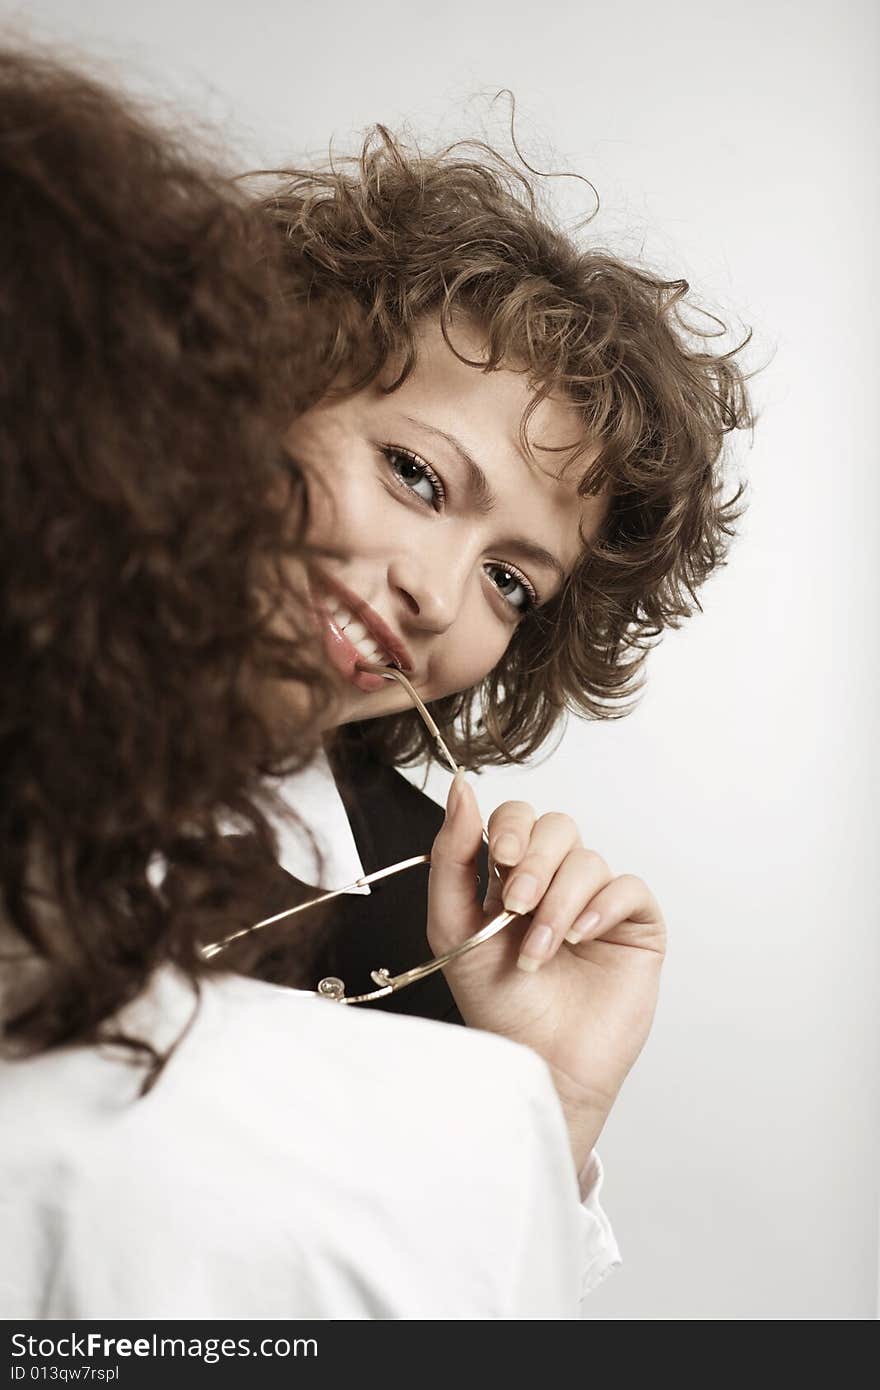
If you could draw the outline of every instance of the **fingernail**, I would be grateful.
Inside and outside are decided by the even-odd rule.
[[[579,944],[584,938],[600,921],[600,913],[593,911],[578,919],[576,923],[566,935],[565,940],[571,944]]]
[[[492,847],[492,855],[496,862],[507,864],[514,864],[520,858],[520,846],[518,838],[509,832],[499,836]]]
[[[503,900],[505,909],[519,913],[526,913],[534,906],[537,896],[539,884],[536,878],[529,874],[521,874],[514,877],[503,893]]]
[[[464,769],[460,769],[455,775],[451,784],[447,798],[446,813],[448,819],[453,819],[462,801],[462,792],[466,775]]]
[[[551,948],[553,937],[552,929],[546,925],[539,925],[531,929],[525,940],[522,951],[518,958],[517,964],[520,969],[530,973],[536,972],[547,957]]]

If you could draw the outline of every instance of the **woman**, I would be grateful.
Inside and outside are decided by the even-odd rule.
[[[618,717],[631,707],[652,641],[699,606],[698,589],[724,560],[743,489],[725,499],[724,436],[752,422],[737,351],[710,352],[718,321],[701,331],[684,281],[665,281],[593,247],[580,247],[541,216],[530,181],[482,147],[455,146],[435,157],[414,154],[379,126],[358,159],[294,173],[263,202],[284,240],[291,303],[316,314],[323,340],[313,402],[286,435],[290,450],[316,479],[311,534],[316,543],[339,543],[347,557],[316,568],[311,576],[324,638],[345,692],[328,749],[351,826],[337,810],[320,842],[331,858],[322,884],[335,887],[428,847],[442,813],[393,770],[436,752],[401,685],[357,672],[358,658],[393,660],[408,672],[455,753],[468,768],[526,758],[544,746],[568,709],[592,718]],[[548,902],[546,864],[528,896],[516,898],[516,878],[533,877],[552,833],[556,871],[579,842],[572,823],[521,809],[499,813],[492,825],[492,854],[509,868],[505,904],[542,909],[519,939],[521,967],[540,968],[591,910],[596,877]],[[378,961],[403,965],[423,948],[424,881],[410,875],[335,908],[335,928],[318,964],[319,972],[361,982]],[[375,1006],[461,1019],[441,975]],[[334,792],[327,776],[313,783],[313,823],[320,828]],[[307,879],[310,867],[290,849],[286,864]]]
[[[9,661],[0,692],[3,1063],[0,1067],[0,1170],[0,1309],[5,1317],[575,1317],[580,1296],[613,1264],[613,1243],[590,1193],[589,1155],[620,1080],[640,1050],[652,1013],[665,937],[661,915],[645,887],[616,880],[599,889],[619,1020],[614,1045],[595,1069],[580,1016],[591,991],[588,946],[555,955],[569,1001],[548,1038],[535,1031],[533,998],[558,982],[494,967],[489,981],[462,956],[454,979],[468,1030],[369,1014],[226,973],[222,957],[206,960],[203,945],[253,921],[262,895],[256,871],[271,851],[271,783],[308,760],[340,697],[315,649],[301,575],[344,562],[345,551],[305,549],[302,472],[277,450],[281,420],[295,415],[310,368],[310,337],[281,304],[281,276],[259,212],[237,200],[223,181],[102,87],[47,61],[0,54],[0,457],[2,461],[2,644]],[[439,944],[470,928],[479,825],[469,790],[456,787],[433,857],[428,931]],[[523,1048],[511,1009],[524,1014]]]
[[[482,153],[479,162],[454,148],[433,159],[412,155],[381,129],[357,162],[297,174],[263,203],[284,238],[292,302],[318,315],[324,343],[313,404],[288,431],[287,444],[314,481],[311,537],[346,554],[311,567],[311,584],[323,637],[343,691],[328,748],[350,823],[334,804],[333,782],[313,769],[307,802],[301,778],[290,789],[330,858],[320,886],[336,888],[428,848],[442,812],[393,770],[436,751],[399,684],[367,674],[362,665],[389,660],[407,671],[452,748],[469,768],[530,755],[543,746],[567,708],[598,718],[625,714],[653,638],[698,607],[698,589],[725,557],[743,488],[726,501],[722,449],[727,433],[752,423],[737,349],[712,355],[703,333],[684,320],[686,282],[666,282],[600,251],[579,248],[540,217],[527,179]],[[654,899],[638,878],[614,875],[567,819],[508,802],[490,820],[490,850],[506,881],[481,865],[488,911],[503,905],[532,916],[437,975],[376,1001],[375,1007],[459,1022],[477,1005],[480,1022],[537,1045],[565,1087],[616,1095],[633,1057],[628,1044],[635,1019],[650,1020],[653,961],[637,948],[649,942]],[[411,875],[383,883],[369,899],[338,900],[311,977],[339,977],[359,991],[379,964],[401,971],[424,953],[425,884]],[[265,973],[286,979],[284,908],[302,896],[282,881],[267,908]],[[428,926],[428,944],[439,954],[481,927],[466,865],[457,931]],[[287,844],[284,865],[315,884],[308,864]],[[477,847],[477,820],[471,805],[470,841]]]

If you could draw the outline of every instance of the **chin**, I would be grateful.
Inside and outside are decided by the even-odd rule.
[[[386,717],[404,712],[412,707],[405,691],[396,685],[387,696],[382,692],[351,697],[347,692],[343,692],[338,702],[332,727],[338,727],[348,724]]]

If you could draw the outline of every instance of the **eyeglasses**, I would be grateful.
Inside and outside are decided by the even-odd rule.
[[[381,999],[427,977],[494,936],[520,915],[504,909],[488,921],[483,927],[454,949],[415,967],[393,976],[384,966],[371,972],[371,978],[377,989],[361,994],[347,995],[344,981],[333,975],[320,980],[314,993],[320,997],[344,1004],[359,1004]],[[359,878],[344,887],[323,893],[303,903],[269,917],[202,948],[202,958],[212,959],[241,938],[304,912],[344,894],[354,891],[424,864],[430,864],[430,853],[412,857]],[[455,775],[464,770],[455,761],[430,713],[405,675],[395,667],[359,662],[358,669],[397,681],[406,691],[432,737],[439,752]],[[502,877],[494,862],[490,868],[501,883]],[[488,835],[484,825],[482,832],[483,841],[488,846]]]

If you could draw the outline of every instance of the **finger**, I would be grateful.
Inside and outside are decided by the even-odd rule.
[[[496,808],[489,820],[487,828],[490,852],[494,860],[500,865],[515,865],[525,852],[536,818],[535,809],[528,803],[517,801],[509,801]]]
[[[576,845],[566,856],[534,910],[532,923],[524,938],[517,964],[525,971],[535,971],[555,954],[585,909],[612,878],[611,870],[599,853]]]
[[[643,880],[631,875],[622,875],[615,878],[597,893],[573,923],[565,939],[574,945],[597,939],[611,939],[617,944],[634,945],[665,952],[666,928],[659,902]]]
[[[502,898],[505,908],[522,914],[532,911],[546,892],[552,879],[566,856],[581,841],[576,824],[569,816],[559,813],[550,813],[541,817],[534,826],[524,856],[516,863],[516,872],[510,874],[503,887]]]
[[[493,915],[501,910],[503,885],[509,875],[509,867],[516,864],[525,852],[537,817],[534,807],[528,803],[517,801],[507,801],[494,811],[488,822],[487,831],[489,843],[489,872],[487,889],[483,904],[484,911]]]
[[[477,893],[477,857],[482,841],[482,823],[473,790],[463,777],[457,776],[449,791],[446,816],[432,848],[428,892],[428,938],[432,948],[439,954],[462,942],[483,924]]]

